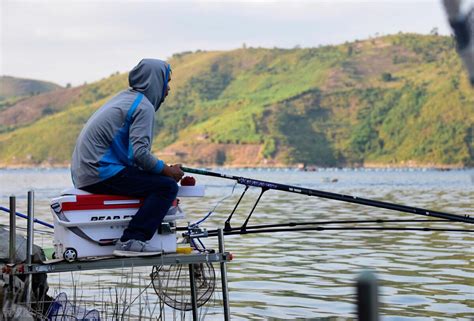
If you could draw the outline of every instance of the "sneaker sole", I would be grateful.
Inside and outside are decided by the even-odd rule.
[[[115,256],[124,257],[131,257],[150,256],[155,256],[160,255],[163,253],[161,252],[142,252],[126,251],[114,250],[113,253]]]

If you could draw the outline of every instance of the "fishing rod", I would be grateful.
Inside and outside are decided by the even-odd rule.
[[[288,228],[301,226],[322,225],[359,224],[363,224],[374,223],[378,224],[391,223],[415,223],[426,222],[430,223],[437,222],[445,222],[445,219],[435,219],[437,220],[429,219],[393,219],[389,220],[377,219],[370,220],[341,220],[309,222],[292,222],[273,224],[251,225],[246,227],[247,230],[263,229],[270,228],[281,228],[288,227]],[[179,226],[175,228],[178,231],[188,231],[190,227],[183,226]],[[240,227],[236,228],[230,228],[225,231],[233,231],[240,230]],[[191,225],[191,228],[199,225],[196,223]]]
[[[308,226],[303,227],[283,228],[245,229],[247,230],[240,230],[232,229],[234,230],[223,231],[224,235],[236,235],[255,234],[266,233],[289,232],[319,231],[352,231],[356,230],[361,231],[408,231],[437,232],[451,232],[474,233],[474,230],[447,228],[416,227],[401,227],[393,226],[389,227],[365,226],[338,227]],[[197,237],[217,237],[219,232],[217,229],[215,230],[210,230],[204,235],[197,235]]]
[[[255,225],[247,226],[247,230],[253,230],[273,228],[284,228],[288,227],[290,228],[302,226],[323,225],[330,225],[363,224],[373,224],[396,223],[415,223],[426,222],[430,223],[437,222],[445,222],[446,220],[438,219],[440,220],[420,219],[405,219],[401,220],[397,219],[386,220],[378,219],[372,220],[345,220],[343,221],[339,220],[329,221],[307,222],[293,222],[274,224],[269,224]],[[240,228],[231,228],[226,231],[233,231],[240,230]]]
[[[34,217],[33,222],[50,228],[54,228],[55,227],[51,224],[45,222],[35,218]],[[17,216],[28,220],[29,219],[28,216],[19,212],[15,212],[16,217]],[[6,212],[10,213],[10,209],[0,206],[0,210]]]
[[[389,220],[375,219],[373,220],[343,220],[308,222],[293,222],[274,224],[253,225],[247,226],[245,231],[242,231],[241,228],[231,228],[224,231],[224,235],[238,235],[264,233],[284,232],[305,231],[316,231],[339,230],[377,230],[406,231],[436,231],[459,232],[474,232],[474,230],[447,228],[417,227],[383,226],[353,226],[345,227],[341,226],[333,227],[322,227],[322,225],[337,225],[360,224],[374,224],[397,223],[426,223],[445,222],[445,219],[393,219]],[[203,231],[198,228],[194,232],[200,236],[211,237],[218,236],[218,229],[207,230]],[[177,231],[190,231],[189,227],[176,227]]]
[[[397,204],[375,200],[348,195],[335,193],[289,185],[247,178],[204,170],[185,167],[180,168],[185,172],[201,175],[221,178],[233,180],[245,186],[245,188],[238,201],[225,223],[224,231],[230,232],[232,229],[230,222],[237,208],[249,187],[260,187],[261,191],[249,214],[239,231],[246,231],[248,222],[263,194],[268,190],[277,190],[305,195],[318,197],[351,203],[408,213],[415,214],[448,220],[456,222],[461,222],[474,224],[474,218],[467,214],[462,215],[443,212]]]

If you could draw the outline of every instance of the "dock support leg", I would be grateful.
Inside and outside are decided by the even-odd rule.
[[[14,196],[10,196],[10,219],[9,226],[10,230],[9,237],[9,263],[14,264],[15,264],[16,258],[16,197]]]
[[[32,263],[33,252],[34,236],[34,190],[29,190],[28,193],[28,203],[27,205],[28,209],[27,216],[28,214],[27,229],[27,234],[26,255],[26,261],[28,268]],[[26,292],[26,303],[27,307],[31,307],[32,283],[32,274],[28,274],[26,284],[27,285]]]
[[[358,320],[369,321],[379,321],[378,312],[378,294],[377,281],[375,276],[373,272],[367,271],[363,271],[359,276],[357,280],[357,296],[358,316]]]
[[[12,268],[14,267],[16,260],[16,197],[12,195],[9,199],[10,212],[9,219],[10,219],[9,226],[9,263]],[[7,320],[11,320],[12,313],[12,309],[14,298],[14,276],[11,271],[8,277],[9,282],[8,287],[7,299],[5,303],[8,306],[6,307],[7,315],[6,316]]]
[[[226,263],[225,261],[221,261],[220,266],[222,286],[223,303],[224,311],[224,319],[225,321],[229,321],[230,319],[229,297],[228,288],[228,284],[226,270]],[[222,229],[218,229],[218,235],[219,251],[220,253],[224,253],[225,249],[224,242],[224,234]]]
[[[191,292],[191,299],[192,309],[193,321],[197,321],[198,319],[197,300],[197,296],[195,279],[194,270],[194,265],[189,263],[190,286]]]

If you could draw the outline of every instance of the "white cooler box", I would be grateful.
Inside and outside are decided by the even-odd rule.
[[[77,258],[104,256],[112,255],[115,248],[114,242],[120,238],[128,223],[142,205],[143,199],[124,196],[93,194],[77,189],[63,191],[62,196],[51,200],[51,208],[54,220],[54,241],[55,257],[73,261]],[[161,229],[161,234],[156,233],[150,241],[150,244],[161,249],[165,253],[176,252],[176,220],[186,217],[176,200],[165,217]],[[179,186],[178,197],[204,197],[204,186]]]

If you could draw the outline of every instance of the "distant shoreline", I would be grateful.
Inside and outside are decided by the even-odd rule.
[[[243,165],[225,165],[209,164],[205,165],[201,164],[182,164],[189,167],[204,168],[238,169],[291,169],[310,172],[327,169],[401,169],[438,170],[442,171],[455,170],[468,170],[474,168],[474,167],[470,167],[457,165],[435,164],[392,164],[372,163],[368,163],[361,166],[345,166],[323,167],[313,165],[303,166],[297,164],[289,165],[276,165],[272,166],[264,165],[257,165],[253,166]],[[70,164],[56,164],[40,165],[22,164],[20,165],[0,165],[0,170],[11,170],[34,169],[46,170],[53,169],[69,169]]]

